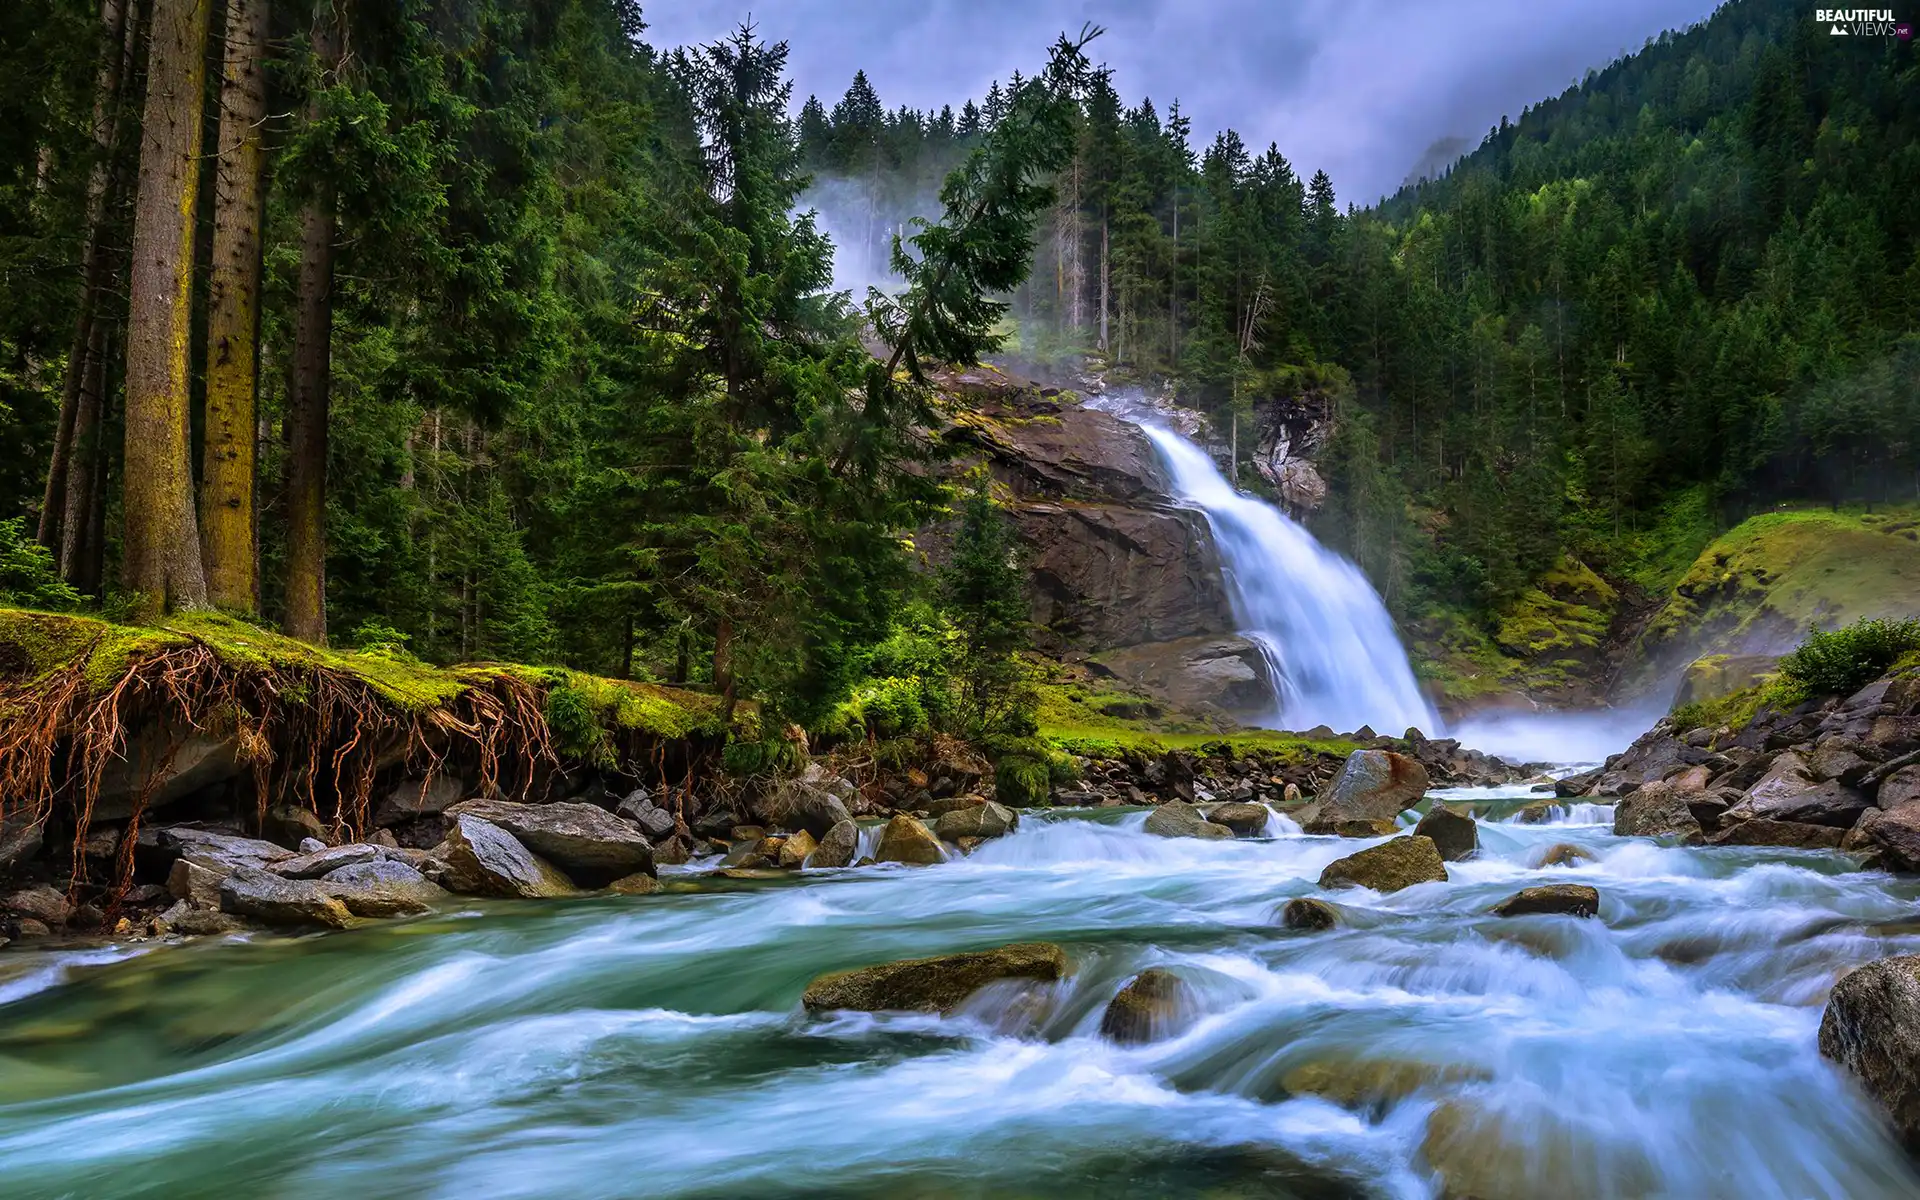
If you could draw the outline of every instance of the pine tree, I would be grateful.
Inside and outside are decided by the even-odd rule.
[[[1026,573],[1010,521],[992,496],[990,476],[976,471],[959,506],[959,520],[948,561],[938,574],[942,612],[961,636],[954,673],[960,684],[962,713],[967,731],[975,736],[1028,733],[1030,697],[1022,686],[1027,673],[1019,655],[1030,647],[1030,619],[1026,602]]]

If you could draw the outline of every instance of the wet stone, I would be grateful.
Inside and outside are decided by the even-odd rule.
[[[1510,917],[1537,915],[1566,915],[1578,917],[1591,917],[1597,915],[1599,896],[1597,889],[1589,886],[1569,884],[1553,884],[1524,889],[1500,902],[1492,911],[1495,916]]]
[[[1103,1015],[1100,1030],[1102,1036],[1120,1044],[1143,1044],[1177,1034],[1184,1018],[1192,1013],[1194,1002],[1189,986],[1169,969],[1154,967],[1143,971],[1127,983],[1109,1004]]]
[[[1285,928],[1298,931],[1319,931],[1333,928],[1337,923],[1337,908],[1319,898],[1299,897],[1288,901],[1282,911],[1282,923]]]
[[[1048,982],[1060,979],[1066,972],[1066,956],[1060,946],[1049,943],[1022,943],[985,951],[906,960],[825,974],[813,980],[803,992],[802,1003],[809,1012],[836,1010],[950,1012],[981,986],[1002,979],[1030,979]]]

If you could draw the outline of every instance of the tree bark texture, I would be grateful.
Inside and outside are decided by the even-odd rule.
[[[130,280],[131,299],[127,353],[124,507],[124,574],[137,610],[147,615],[206,605],[207,589],[195,512],[190,454],[189,356],[191,345],[192,276],[207,36],[213,0],[154,0]]]
[[[209,288],[205,428],[200,513],[210,601],[232,611],[253,612],[258,606],[255,505],[259,303],[266,91],[263,67],[268,31],[269,0],[228,0]]]

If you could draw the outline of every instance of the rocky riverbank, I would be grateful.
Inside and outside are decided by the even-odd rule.
[[[5,612],[0,675],[0,940],[21,943],[221,933],[252,926],[338,928],[455,905],[456,897],[539,898],[653,891],[660,866],[697,865],[738,877],[872,861],[929,865],[1013,830],[1026,806],[1165,806],[1165,822],[1243,836],[1262,834],[1274,805],[1316,819],[1310,797],[1328,791],[1349,755],[1402,765],[1387,772],[1416,799],[1427,783],[1510,782],[1521,770],[1448,741],[1318,731],[1268,747],[1221,739],[1188,750],[1086,743],[1069,752],[1040,740],[999,749],[998,762],[942,736],[890,746],[886,764],[860,744],[782,774],[729,772],[720,748],[751,731],[722,728],[715,696],[558,670],[497,666],[434,668],[402,657],[320,651],[220,617],[191,618],[161,629],[126,629],[86,618]]]

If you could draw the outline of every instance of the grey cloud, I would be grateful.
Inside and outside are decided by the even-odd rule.
[[[1457,136],[1474,145],[1488,128],[1667,28],[1684,26],[1709,16],[1714,0],[1585,0],[1552,6],[1525,0],[1040,0],[676,0],[648,9],[649,39],[662,47],[711,40],[750,13],[765,37],[789,41],[797,94],[818,93],[828,104],[842,93],[856,69],[865,69],[887,106],[935,107],[982,95],[991,80],[1038,67],[1052,38],[1092,20],[1109,31],[1095,46],[1095,56],[1115,68],[1119,90],[1131,102],[1150,95],[1162,112],[1176,97],[1194,120],[1196,144],[1231,126],[1257,149],[1273,140],[1303,173],[1327,169],[1344,199],[1365,203],[1395,187],[1437,140]]]

